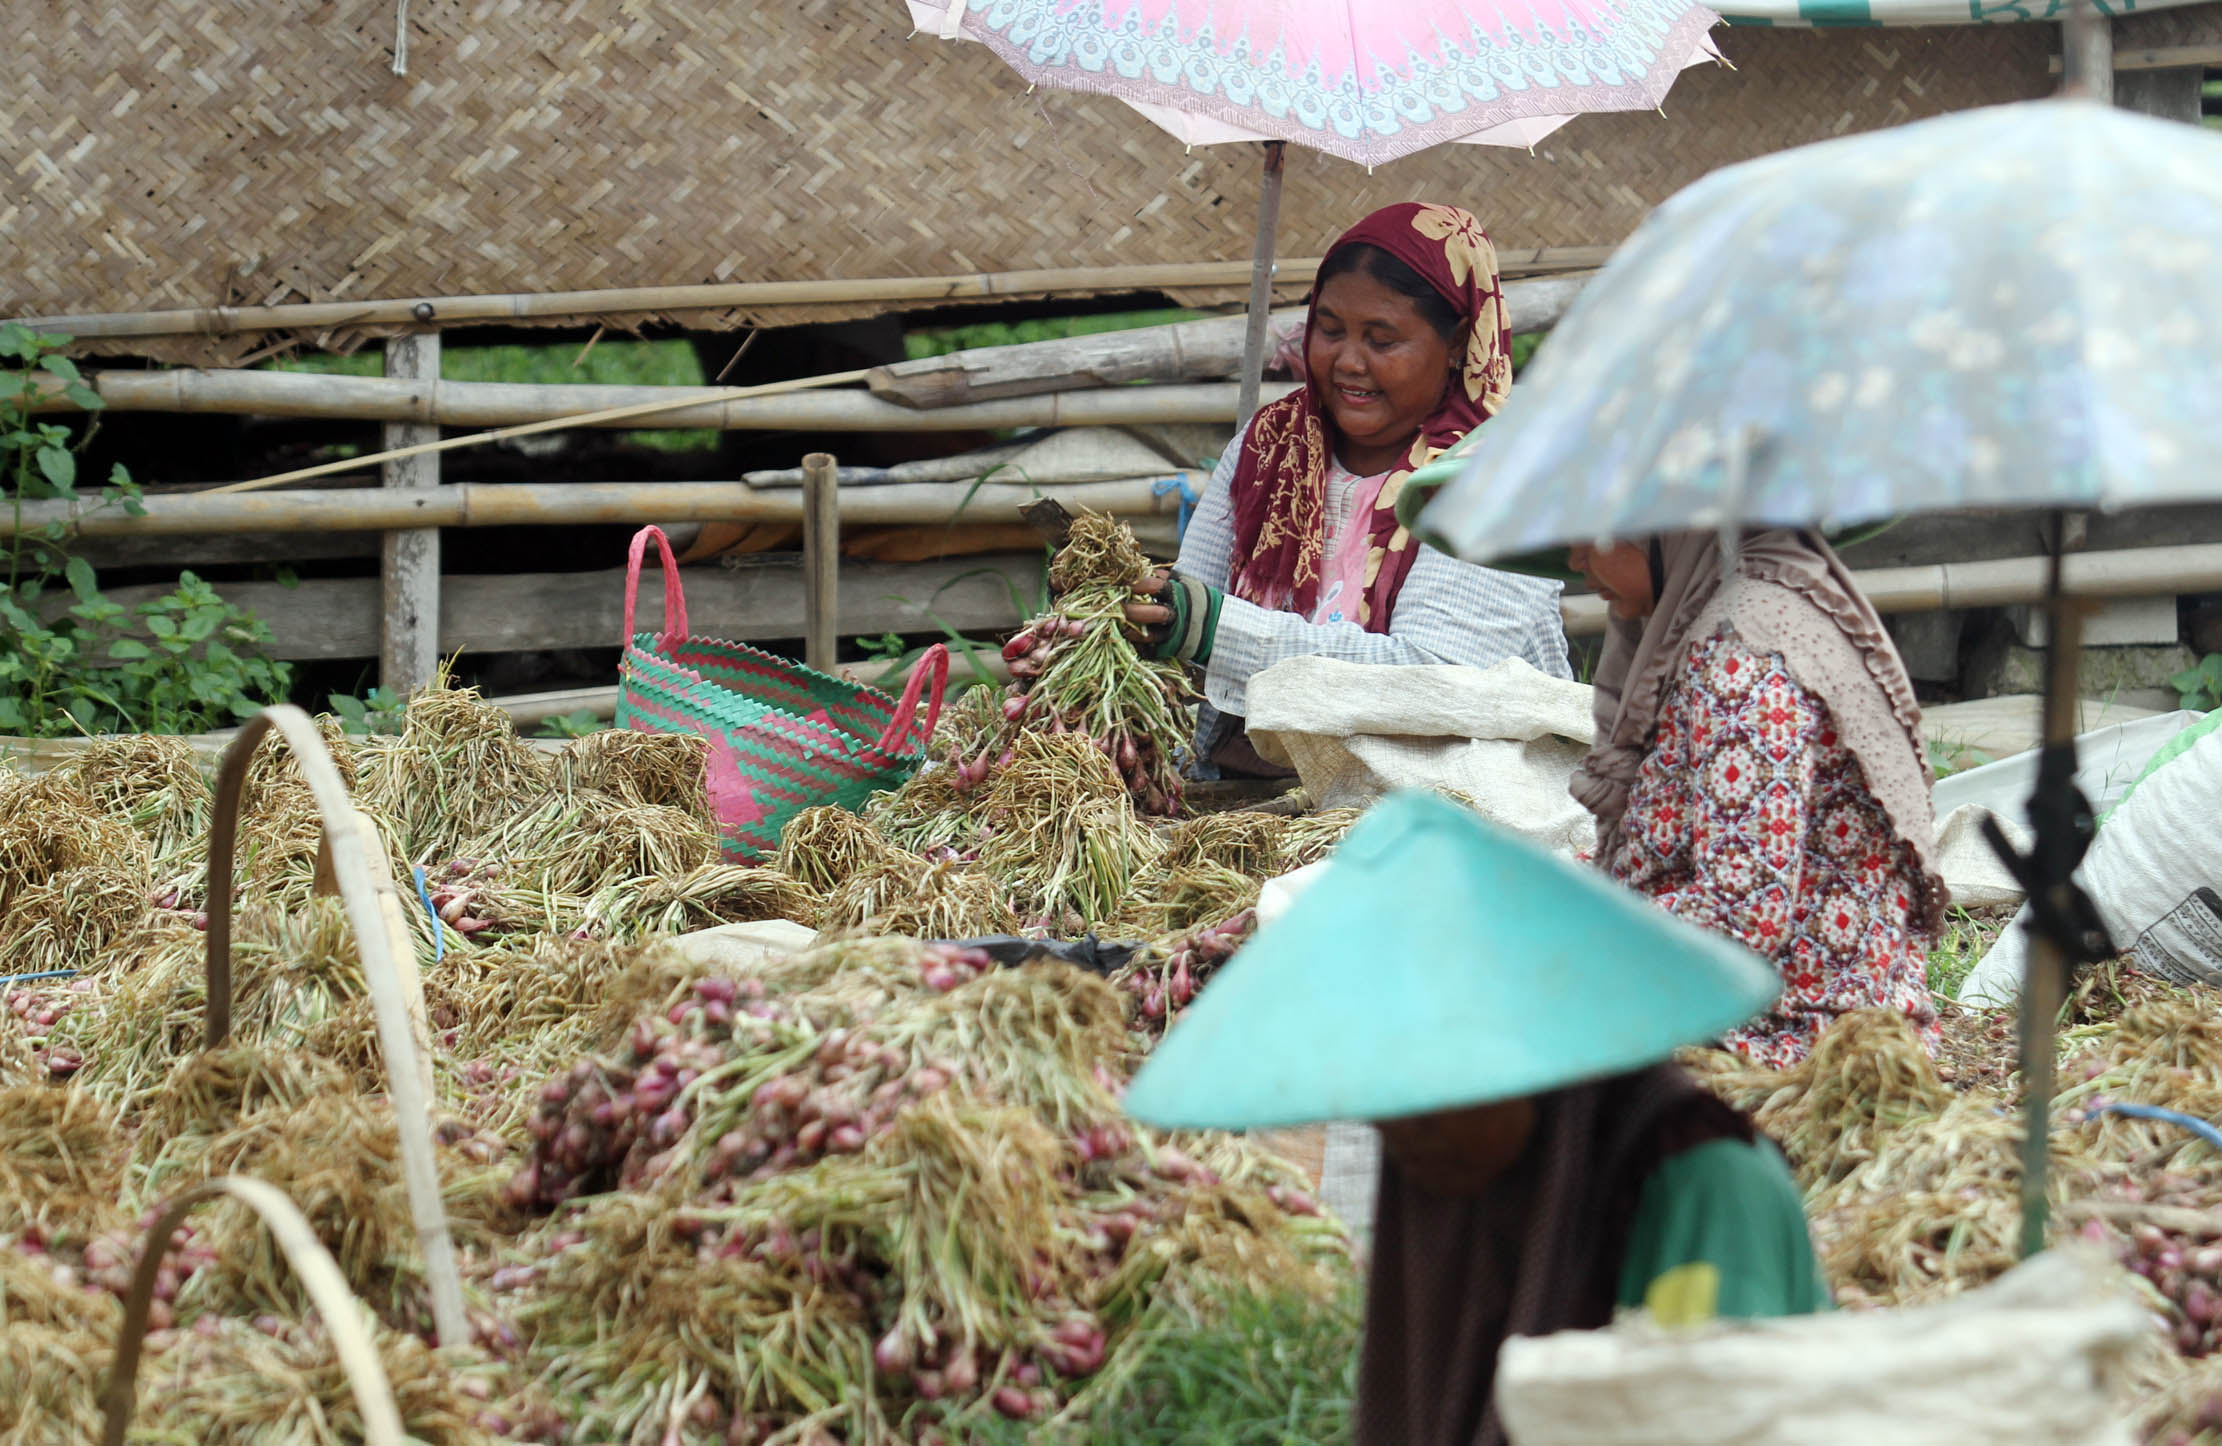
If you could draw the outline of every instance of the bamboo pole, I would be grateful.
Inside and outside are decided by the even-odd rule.
[[[830,673],[835,666],[838,629],[839,543],[840,534],[839,493],[835,459],[828,453],[815,452],[805,455],[803,547],[805,607],[805,664],[819,672]]]
[[[2032,603],[2045,599],[2051,560],[2038,556],[1867,570],[1852,573],[1853,580],[1880,613],[1901,613]],[[2154,597],[2222,589],[2222,542],[2070,554],[2064,564],[2065,591],[2073,597]],[[1564,597],[1561,609],[1570,635],[1595,635],[1604,631],[1605,608],[1594,595]]]
[[[800,523],[805,514],[799,491],[758,491],[733,482],[452,484],[422,495],[371,488],[248,494],[206,492],[149,496],[142,517],[80,501],[25,502],[20,518],[0,509],[0,538],[58,523],[83,538],[100,537],[386,530],[409,527],[455,527],[730,521]],[[1170,516],[1178,511],[1178,496],[1154,494],[1152,478],[1042,487],[1018,483],[904,484],[840,493],[841,515],[851,525],[891,525],[1013,519],[1017,507],[1043,496],[1121,516]]]
[[[626,426],[653,414],[659,427],[893,432],[1230,421],[1238,401],[1234,384],[1111,387],[918,411],[857,392],[812,391],[863,378],[863,371],[736,389],[718,389],[441,382],[429,398],[412,385],[378,379],[273,372],[181,371],[89,373],[110,410],[319,417],[374,421],[414,420],[448,426],[522,426],[438,443],[440,451],[516,435],[567,428]],[[350,459],[283,476],[285,481],[364,468],[383,457]],[[41,413],[75,410],[58,392],[45,392],[33,404]],[[1270,400],[1292,389],[1277,382],[1265,389]]]
[[[1264,367],[1280,206],[1283,186],[1285,142],[1274,140],[1265,142],[1259,212],[1254,243],[1253,269],[1247,305],[1236,420],[1238,432],[1245,431],[1259,404],[1259,393]]]
[[[566,319],[625,313],[779,309],[808,305],[915,302],[1243,286],[1250,276],[1250,261],[1235,261],[1041,269],[937,276],[758,282],[404,298],[8,318],[36,330],[65,333],[79,340],[186,335],[223,335],[273,331]],[[1508,274],[1588,269],[1602,264],[1610,247],[1499,248],[1500,267]],[[1284,283],[1307,282],[1316,270],[1317,257],[1286,261],[1281,268]]]
[[[1228,316],[1074,337],[973,349],[874,368],[866,378],[873,395],[914,407],[928,408],[1140,380],[1157,382],[1196,381],[1238,376],[1243,371],[1247,317]],[[1508,281],[1502,288],[1510,327],[1515,334],[1538,332],[1556,325],[1593,272]],[[1302,323],[1306,309],[1297,306],[1270,312],[1273,325]]]
[[[188,335],[219,335],[289,329],[310,330],[380,325],[437,324],[582,317],[618,313],[718,310],[905,301],[932,302],[980,298],[1243,286],[1249,278],[1249,261],[1059,268],[917,277],[761,282],[436,297],[13,318],[36,330],[65,333],[77,339]],[[1289,280],[1307,279],[1318,257],[1288,263]],[[1528,263],[1541,270],[1555,265],[1548,252],[1537,252]]]

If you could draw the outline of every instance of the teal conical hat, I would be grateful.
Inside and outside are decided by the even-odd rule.
[[[1161,1127],[1237,1129],[1405,1116],[1533,1094],[1655,1063],[1678,1047],[1712,1038],[1763,1010],[1780,990],[1774,970],[1744,948],[1690,926],[1597,872],[1559,859],[1439,797],[1400,793],[1381,802],[1354,826],[1319,878],[1222,968],[1133,1079],[1125,1104],[1135,1118]]]

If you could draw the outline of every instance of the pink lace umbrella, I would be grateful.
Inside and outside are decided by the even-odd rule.
[[[1707,35],[1718,15],[1690,0],[905,0],[919,31],[985,43],[1031,83],[1117,97],[1186,143],[1267,142],[1240,416],[1255,409],[1279,202],[1281,145],[1291,142],[1371,167],[1446,142],[1529,147],[1577,114],[1656,108],[1681,69],[1717,55]]]

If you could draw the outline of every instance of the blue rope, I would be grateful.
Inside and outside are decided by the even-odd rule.
[[[2181,1112],[2157,1106],[2128,1102],[2109,1101],[2093,1106],[2089,1112],[2094,1115],[2108,1113],[2174,1124],[2194,1134],[2217,1150],[2222,1152],[2222,1130],[2206,1120]]]
[[[1195,506],[1200,499],[1185,475],[1176,475],[1154,481],[1152,488],[1152,497],[1162,497],[1177,490],[1180,498],[1180,503],[1177,515],[1177,535],[1183,538]]]
[[[15,984],[50,979],[69,978],[75,976],[78,971],[73,969],[62,969],[49,971],[0,976],[0,988]]]
[[[429,896],[426,870],[422,865],[412,867],[413,877],[417,894],[432,922],[434,932],[435,952],[434,962],[436,966],[444,960],[444,926]]]

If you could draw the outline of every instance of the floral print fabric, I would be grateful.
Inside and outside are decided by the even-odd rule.
[[[1930,939],[1921,928],[1923,874],[1872,793],[1857,759],[1840,741],[1826,706],[1792,676],[1780,654],[1756,654],[1726,626],[1691,646],[1671,688],[1630,796],[1619,846],[1606,863],[1612,875],[1691,923],[1737,940],[1777,965],[1785,992],[1771,1011],[1723,1040],[1753,1062],[1780,1070],[1798,1063],[1837,1015],[1866,1007],[1898,1010],[1913,1020],[1933,1048],[1938,1028],[1925,974]]]

